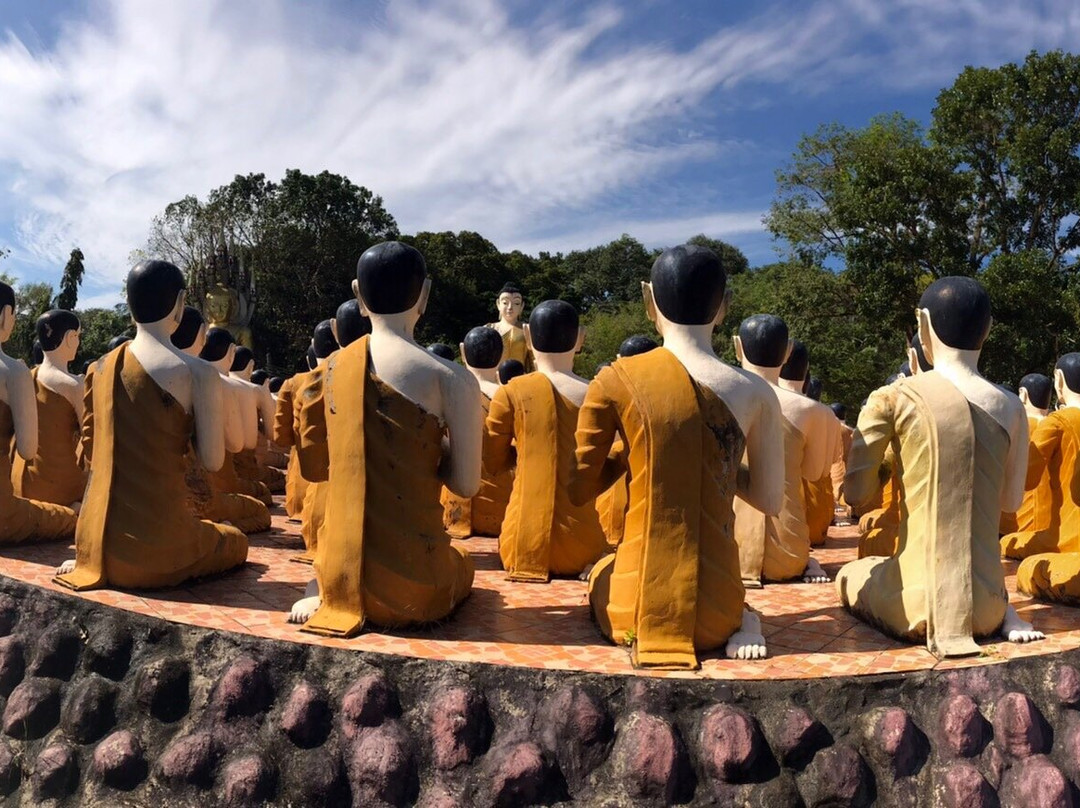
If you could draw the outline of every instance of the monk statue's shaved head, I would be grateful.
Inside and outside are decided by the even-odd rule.
[[[502,336],[492,328],[484,326],[471,329],[466,335],[463,342],[464,357],[467,364],[473,368],[487,369],[499,367],[503,349]]]
[[[621,343],[617,353],[619,357],[629,357],[646,353],[658,347],[657,342],[645,335],[637,334],[627,338]]]
[[[320,322],[316,327],[313,334],[313,345],[315,356],[319,359],[323,359],[328,357],[339,348],[339,346],[333,334],[333,328],[331,320],[327,319]]]
[[[1080,392],[1080,353],[1074,352],[1062,355],[1058,360],[1054,368],[1061,371],[1063,375],[1065,383],[1069,390],[1075,392]]]
[[[575,349],[579,338],[579,316],[577,310],[569,303],[559,300],[548,300],[542,302],[533,309],[529,319],[529,332],[534,350],[544,353],[564,353]]]
[[[978,281],[964,276],[951,276],[936,280],[928,287],[919,300],[918,308],[927,310],[933,330],[945,346],[960,350],[976,350],[981,348],[991,326],[991,307],[989,295]]]
[[[58,348],[68,332],[80,329],[80,322],[78,318],[73,312],[61,309],[55,309],[42,314],[36,322],[36,329],[37,341],[43,351],[51,351]]]
[[[170,338],[173,345],[180,350],[188,349],[194,344],[200,330],[205,323],[204,315],[196,308],[191,306],[185,306],[179,326]]]
[[[227,329],[213,327],[207,330],[205,345],[199,355],[201,359],[211,362],[216,362],[222,360],[228,352],[229,347],[235,344],[235,339]]]
[[[128,274],[126,284],[127,301],[132,316],[136,323],[150,323],[162,320],[170,314],[176,305],[177,297],[186,287],[186,282],[182,271],[176,266],[168,262],[157,260],[148,260],[139,263]]]
[[[1032,405],[1039,409],[1046,410],[1050,407],[1053,384],[1052,380],[1043,374],[1033,373],[1023,376],[1019,383],[1019,387],[1027,391],[1029,399]],[[1069,354],[1069,356],[1077,356],[1077,354]],[[1065,381],[1069,382],[1068,376]],[[1069,383],[1070,388],[1074,387]]]
[[[695,245],[682,245],[664,251],[654,262],[650,275],[653,298],[657,307],[666,319],[674,323],[685,325],[705,325],[713,322],[722,306],[726,289],[726,276],[720,258],[712,251],[707,248]]]
[[[508,359],[501,362],[498,366],[498,375],[500,383],[504,385],[514,378],[525,374],[525,369],[523,364],[519,361],[515,359]]]
[[[769,314],[758,314],[747,318],[740,324],[738,335],[747,361],[759,367],[772,368],[783,366],[789,346],[789,331],[785,322],[779,317]]]
[[[409,310],[419,301],[427,275],[426,264],[421,253],[413,247],[397,241],[379,243],[365,251],[357,263],[357,280],[360,294],[368,310],[374,314],[397,314]]]
[[[361,337],[371,333],[370,320],[361,313],[359,302],[353,299],[343,303],[338,307],[335,317],[338,343],[341,347],[345,347]]]
[[[807,346],[801,340],[794,340],[790,354],[780,370],[780,378],[793,381],[801,381],[805,380],[809,371],[809,355]]]

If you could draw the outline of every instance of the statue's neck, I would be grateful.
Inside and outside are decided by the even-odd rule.
[[[70,376],[68,369],[68,362],[60,360],[60,358],[55,356],[50,352],[45,352],[42,364],[45,367]]]
[[[1049,413],[1049,409],[1043,409],[1036,407],[1029,402],[1025,402],[1024,407],[1028,416],[1039,419],[1046,417]]]
[[[552,373],[561,373],[573,375],[573,365],[576,351],[572,350],[561,353],[550,353],[534,352],[533,356],[537,370],[546,375]]]
[[[133,342],[145,342],[149,341],[167,345],[172,349],[170,325],[175,325],[167,319],[151,323],[136,323],[136,334]]]
[[[712,343],[713,324],[695,325],[684,325],[658,320],[664,347],[669,350],[678,358],[693,354],[706,354],[715,358],[715,353]]]
[[[498,385],[498,377],[497,368],[476,368],[466,364],[466,367],[478,382]]]
[[[780,367],[767,367],[759,366],[744,360],[741,365],[743,369],[756,375],[764,379],[774,386],[780,386],[779,381]]]
[[[251,376],[251,370],[235,371],[231,371],[230,369],[229,374],[231,377],[250,382]]]
[[[938,343],[933,346],[933,356],[934,370],[951,380],[957,380],[980,376],[978,369],[980,350],[962,350],[953,348]]]
[[[231,365],[231,362],[227,356],[219,360],[210,363],[219,371],[222,376],[227,377],[230,375],[229,369]]]
[[[804,380],[793,380],[781,378],[779,376],[779,368],[777,370],[778,381],[775,383],[781,388],[796,393],[803,394]]]
[[[404,339],[410,342],[415,342],[413,334],[418,317],[411,311],[394,314],[374,314],[370,315],[373,337],[392,337]]]

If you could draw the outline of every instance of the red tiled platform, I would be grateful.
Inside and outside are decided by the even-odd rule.
[[[761,613],[770,656],[763,661],[747,662],[705,656],[700,672],[638,672],[631,667],[627,650],[604,642],[590,618],[584,581],[556,580],[547,585],[512,583],[503,579],[495,539],[471,539],[462,543],[475,558],[477,570],[472,596],[446,623],[415,631],[369,632],[349,640],[327,639],[305,634],[286,622],[286,614],[312,575],[311,567],[289,561],[302,546],[298,525],[289,522],[277,507],[271,531],[252,536],[248,565],[236,572],[176,589],[137,593],[102,591],[74,594],[50,582],[56,565],[73,556],[73,548],[58,544],[4,548],[0,561],[0,574],[56,591],[170,621],[288,641],[427,658],[598,673],[722,679],[793,679],[953,668],[990,664],[1021,656],[1049,654],[1080,647],[1080,610],[1038,603],[1015,591],[1015,563],[1006,562],[1007,586],[1018,613],[1048,635],[1045,641],[1024,646],[1001,642],[985,643],[980,657],[939,662],[922,647],[904,646],[857,621],[841,608],[833,585],[778,584],[748,592],[748,602]],[[831,575],[855,555],[855,528],[832,528],[828,545],[813,552]]]

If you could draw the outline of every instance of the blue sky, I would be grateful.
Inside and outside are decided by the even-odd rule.
[[[0,0],[0,244],[13,252],[0,268],[22,279],[56,282],[72,245],[86,253],[88,273],[80,303],[115,302],[131,250],[143,246],[152,216],[188,192],[201,196],[239,173],[262,171],[275,180],[289,167],[340,172],[381,195],[403,231],[471,229],[506,249],[565,251],[606,242],[626,231],[652,246],[677,243],[699,232],[735,242],[757,265],[775,259],[777,249],[759,223],[774,193],[774,172],[791,154],[800,136],[829,121],[862,126],[874,115],[897,110],[927,122],[937,93],[966,65],[997,65],[1035,50],[1080,49],[1080,4],[1070,0],[811,0],[772,3],[719,0],[632,0],[598,3],[564,0],[442,0],[438,2],[295,0]]]

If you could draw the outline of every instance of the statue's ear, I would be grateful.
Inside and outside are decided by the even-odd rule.
[[[186,290],[181,289],[178,294],[172,313],[172,317],[178,324],[182,319],[186,298]]]
[[[419,298],[417,308],[417,313],[422,316],[425,312],[429,299],[432,281],[431,277],[426,277]]]
[[[932,366],[934,364],[933,349],[935,336],[931,324],[929,311],[924,308],[917,308],[916,311],[918,332],[924,355],[928,363]]]
[[[526,344],[527,348],[530,353],[535,353],[532,342],[531,337],[530,328],[528,324],[523,325],[523,331]]]
[[[332,318],[330,322],[331,322],[331,330],[336,343],[340,346],[340,341],[338,335],[338,330],[336,318]]]
[[[729,288],[725,290],[725,293],[723,299],[713,323],[713,327],[720,325],[725,319],[730,306],[733,294],[733,290]]]
[[[359,289],[358,279],[353,279],[351,283],[351,288],[354,296],[358,301],[360,309],[362,315],[370,318],[370,312],[365,303]]]
[[[1068,388],[1065,382],[1064,374],[1062,369],[1058,368],[1054,372],[1054,388],[1059,404],[1064,401],[1064,395]]]
[[[1018,390],[1018,396],[1020,400],[1025,406],[1030,404],[1030,397],[1027,389],[1022,387]]]
[[[645,305],[647,317],[653,323],[657,323],[657,311],[650,281],[643,281],[641,284],[643,297]]]
[[[468,362],[466,361],[465,354],[465,345],[462,341],[459,345],[459,351],[462,363],[468,367]]]
[[[782,364],[786,364],[793,350],[794,344],[794,339],[789,339],[787,348],[784,356],[784,360]]]
[[[742,366],[745,357],[743,345],[739,335],[735,334],[732,339],[733,339],[734,350],[737,362]]]
[[[583,326],[579,326],[579,331],[577,341],[575,347],[575,354],[581,353],[583,349],[584,339],[585,341],[586,330]]]
[[[0,334],[14,328],[15,312],[13,307],[9,305],[5,305],[0,311]]]

